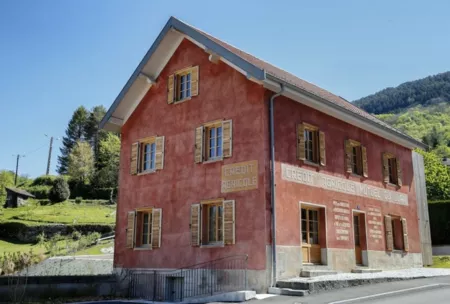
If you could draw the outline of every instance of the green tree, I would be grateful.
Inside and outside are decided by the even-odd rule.
[[[84,107],[80,105],[74,112],[66,130],[66,134],[63,138],[62,142],[63,146],[60,149],[61,154],[58,158],[58,168],[57,170],[59,174],[67,174],[68,166],[69,155],[72,149],[76,142],[84,139],[86,125],[88,118],[89,114],[88,110]]]
[[[423,155],[424,161],[426,183],[427,193],[428,199],[433,200],[450,199],[450,170],[447,166],[443,165],[440,157],[433,153],[420,150],[417,150],[417,152]]]
[[[67,171],[71,178],[78,183],[89,184],[94,170],[94,163],[93,152],[91,146],[86,142],[78,141],[73,148],[68,158],[68,166]]]
[[[100,141],[99,146],[99,150],[97,162],[97,170],[95,176],[95,186],[102,188],[116,188],[118,183],[119,162],[120,150],[120,138],[116,135],[111,133],[107,133],[104,139]]]
[[[98,148],[99,142],[105,138],[107,133],[105,130],[99,130],[99,124],[102,119],[106,113],[106,110],[104,106],[100,105],[101,106],[95,106],[90,112],[84,127],[84,137],[86,141],[88,141],[93,149],[95,158],[97,161],[98,153]]]
[[[49,199],[53,202],[62,202],[68,199],[70,195],[70,191],[69,186],[66,180],[62,177],[58,177],[54,182],[49,194]]]
[[[10,187],[14,186],[14,175],[15,174],[10,171],[5,170],[1,170],[0,173],[0,207],[1,205],[2,207],[6,200],[6,191],[5,187]]]

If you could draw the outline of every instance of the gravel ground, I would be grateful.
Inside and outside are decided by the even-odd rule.
[[[74,256],[56,257],[50,258],[38,264],[33,266],[28,269],[27,275],[32,276],[63,275],[89,275],[112,274],[113,264],[112,256],[107,255],[103,256],[99,255],[100,256]],[[27,272],[24,270],[19,274],[23,275]]]
[[[409,269],[385,271],[374,273],[364,273],[360,274],[356,273],[340,273],[333,275],[327,275],[309,278],[298,277],[290,279],[283,281],[302,282],[310,282],[333,281],[341,281],[357,279],[371,279],[394,278],[405,279],[422,278],[440,276],[446,276],[450,275],[450,269],[428,268],[412,268]]]

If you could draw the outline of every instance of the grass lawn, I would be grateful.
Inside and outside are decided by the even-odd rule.
[[[74,255],[98,255],[103,254],[105,253],[101,252],[101,249],[105,248],[114,247],[114,241],[107,241],[109,242],[104,242],[100,244],[96,245],[93,246],[84,250],[79,251]]]
[[[78,204],[66,201],[66,202],[43,206],[31,201],[29,205],[17,208],[11,208],[3,209],[0,214],[0,222],[15,221],[19,221],[26,222],[30,224],[37,223],[51,223],[74,224],[115,224],[115,215],[116,205],[108,205],[86,204],[84,203]]]
[[[429,267],[436,268],[450,268],[450,256],[433,256],[433,265]]]
[[[44,247],[40,245],[27,243],[22,243],[15,241],[3,239],[0,239],[0,254],[6,253],[19,252],[17,251],[24,252],[29,252],[31,248],[32,249],[34,253],[38,254],[45,253],[45,250],[46,251]]]

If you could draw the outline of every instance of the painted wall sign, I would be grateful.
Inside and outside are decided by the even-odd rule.
[[[258,189],[258,160],[254,160],[250,161],[232,164],[222,166],[221,191],[223,193],[240,191],[247,190]]]
[[[380,208],[374,207],[375,206],[371,206],[369,207],[368,208],[367,219],[369,235],[369,239],[373,242],[378,244],[379,243],[380,243],[383,237],[382,228],[383,223],[382,220],[382,216]]]
[[[290,165],[284,164],[281,165],[282,171],[282,179],[293,182],[321,188],[332,191],[335,191],[348,194],[355,195],[395,204],[404,205],[408,205],[408,197],[406,194],[380,188],[361,183],[316,172]]]
[[[333,201],[333,206],[334,220],[334,224],[336,235],[336,241],[349,241],[350,229],[351,226],[350,221],[350,212],[349,203],[343,202]]]

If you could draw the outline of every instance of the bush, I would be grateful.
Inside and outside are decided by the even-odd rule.
[[[54,182],[52,189],[51,189],[49,197],[52,202],[62,202],[68,199],[70,195],[70,191],[69,186],[67,182],[64,178],[60,177],[58,177]]]
[[[26,188],[25,190],[34,195],[36,199],[47,199],[49,198],[49,194],[51,190],[52,187],[51,186],[43,185],[34,185],[36,186],[31,186]]]
[[[81,197],[76,197],[75,200],[76,205],[77,204],[81,204],[83,200],[83,198]]]
[[[33,181],[32,186],[48,186],[52,187],[54,183],[54,182],[57,178],[57,176],[49,175],[43,175],[38,177]]]
[[[29,253],[23,252],[3,253],[3,256],[0,256],[0,275],[8,275],[13,274],[16,272],[27,268],[42,261],[45,257],[45,256],[34,254],[31,249]]]

